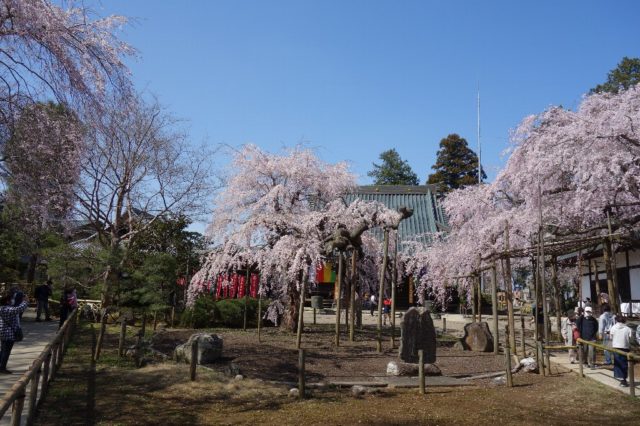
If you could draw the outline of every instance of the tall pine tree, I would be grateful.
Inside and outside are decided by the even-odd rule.
[[[603,92],[618,93],[620,89],[626,90],[626,89],[640,83],[640,58],[632,58],[624,57],[614,70],[612,70],[608,73],[606,82],[598,85],[589,92],[592,93],[599,93]]]
[[[379,158],[382,160],[382,164],[373,163],[374,169],[366,174],[374,179],[374,185],[418,185],[419,181],[418,176],[413,171],[407,161],[401,159],[398,153],[394,148],[381,153]]]
[[[470,149],[466,140],[456,134],[451,134],[440,141],[440,147],[437,154],[436,163],[431,167],[435,172],[430,175],[427,180],[427,184],[437,184],[441,194],[445,194],[455,189],[461,188],[478,183],[478,158],[475,152]],[[486,175],[482,169],[482,178],[486,180]]]

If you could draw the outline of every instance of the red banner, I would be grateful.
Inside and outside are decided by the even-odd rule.
[[[232,276],[230,292],[229,298],[235,298],[237,294],[239,281],[239,275],[234,273]]]
[[[216,298],[219,299],[220,299],[222,290],[223,281],[223,277],[220,275],[218,275],[217,279],[216,294]]]
[[[258,296],[259,277],[257,273],[252,273],[250,279],[250,296],[254,298]]]
[[[243,275],[239,277],[238,297],[238,298],[242,298],[245,296],[246,288],[246,277],[243,273]]]

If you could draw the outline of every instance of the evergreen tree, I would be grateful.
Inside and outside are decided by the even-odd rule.
[[[431,167],[435,172],[428,176],[427,184],[438,184],[441,193],[446,194],[452,190],[476,184],[478,181],[478,157],[469,147],[467,141],[463,138],[456,134],[451,134],[440,141],[440,147],[437,154],[436,163]],[[482,169],[482,178],[486,180],[486,175]]]
[[[418,185],[419,181],[418,176],[413,171],[407,161],[401,159],[398,153],[394,148],[381,153],[379,158],[383,161],[380,165],[373,163],[374,169],[366,174],[374,179],[374,185]]]
[[[590,93],[599,93],[604,92],[617,93],[621,89],[625,90],[632,86],[640,83],[640,58],[632,58],[624,57],[615,69],[611,70],[608,74],[606,82],[597,86],[590,91]]]

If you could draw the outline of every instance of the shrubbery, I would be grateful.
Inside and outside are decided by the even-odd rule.
[[[182,326],[197,328],[203,328],[223,326],[233,328],[239,328],[243,326],[245,299],[224,299],[216,301],[209,296],[201,296],[196,301],[193,307],[188,309],[182,314],[181,321]],[[252,298],[247,298],[247,327],[257,327],[257,321],[258,299]],[[262,312],[264,313],[269,304],[268,301],[263,300],[262,305]]]

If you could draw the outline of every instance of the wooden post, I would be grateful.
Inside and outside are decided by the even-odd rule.
[[[262,295],[260,291],[259,290],[258,299],[258,307],[257,328],[257,333],[258,341],[260,344],[261,340],[261,335],[262,305]]]
[[[349,338],[350,342],[353,342],[355,337],[355,327],[357,311],[356,306],[356,270],[357,252],[353,248],[351,256],[351,264],[350,287],[350,307],[349,330]],[[314,317],[314,324],[315,322],[315,315]]]
[[[628,353],[627,357],[628,363],[628,371],[629,381],[630,395],[635,398],[635,362],[633,358]]]
[[[36,412],[37,404],[38,387],[39,383],[40,373],[43,366],[40,365],[32,377],[31,381],[31,385],[29,393],[29,409],[27,417],[27,424],[33,424],[34,417]]]
[[[536,345],[537,359],[539,370],[539,374],[544,376],[545,375],[545,362],[543,354],[542,342],[537,340]]]
[[[541,225],[539,232],[539,237],[540,257],[538,265],[540,271],[539,276],[539,283],[541,288],[542,298],[543,326],[543,333],[545,345],[549,343],[548,326],[549,322],[546,290],[545,275],[545,260],[544,249],[543,230]],[[536,319],[536,326],[537,324],[537,317]]]
[[[443,334],[445,334],[447,330],[446,317],[443,317],[442,320],[442,330]]]
[[[550,361],[550,351],[547,349],[545,349],[545,366],[547,370],[547,375],[550,376],[552,375]]]
[[[583,263],[582,253],[583,252],[579,251],[578,258],[578,299],[579,305],[581,301],[582,302],[583,298],[582,289],[582,285]]]
[[[605,245],[605,251],[608,251],[609,255],[609,268],[611,271],[611,275],[608,274],[609,296],[611,308],[614,314],[620,313],[619,299],[617,277],[617,269],[615,255],[612,245],[613,241],[610,211],[608,207],[606,210],[609,235]]]
[[[597,308],[597,312],[599,312],[599,304],[600,298],[599,296],[601,292],[600,283],[599,279],[598,266],[596,260],[592,260],[592,268],[594,272],[594,277],[596,296],[595,300],[591,302],[594,303]],[[605,267],[607,262],[605,257]],[[604,255],[604,250],[603,253]]]
[[[298,364],[299,374],[298,382],[299,398],[302,399],[305,397],[305,349],[299,349],[299,360]]]
[[[551,259],[551,267],[552,265],[551,274],[552,286],[554,290],[554,296],[556,316],[556,326],[559,340],[561,340],[561,334],[562,308],[562,295],[557,275],[557,258],[554,254]]]
[[[534,309],[532,310],[532,314],[534,318],[534,341],[538,342],[540,339],[538,327],[537,314],[538,304],[540,300],[539,295],[539,271],[537,266],[538,252],[538,247],[536,244],[536,256],[532,258],[532,273],[534,280]],[[536,347],[536,358],[539,362],[539,354]]]
[[[313,308],[313,324],[315,325],[317,324],[316,319],[316,308]]]
[[[300,306],[298,314],[298,320],[296,338],[296,348],[300,350],[301,342],[301,337],[304,325],[304,310],[306,286],[306,278],[307,272],[303,272],[303,278],[301,283],[300,296]]]
[[[127,326],[126,321],[124,317],[122,317],[121,320],[121,328],[119,337],[118,352],[118,356],[123,358],[124,354],[124,348],[126,336],[126,328]]]
[[[175,325],[175,306],[172,306],[171,309],[171,317],[170,321],[171,321],[170,327],[173,328]]]
[[[41,394],[41,398],[47,394],[50,379],[49,372],[51,360],[51,351],[48,351],[42,366],[42,377]],[[95,332],[94,337],[95,339]]]
[[[191,347],[191,351],[190,374],[190,380],[195,382],[196,378],[196,374],[198,358],[198,343],[197,339],[195,339]]]
[[[393,264],[391,282],[391,316],[390,320],[391,332],[391,348],[395,350],[395,317],[396,307],[395,309],[396,301],[397,273],[398,244],[398,231],[396,228],[395,235],[395,247]]]
[[[335,292],[336,304],[335,332],[335,346],[338,347],[340,346],[340,330],[341,308],[341,294],[343,281],[344,271],[344,265],[343,252],[338,253],[339,258],[337,284]]]
[[[579,364],[579,376],[582,378],[584,378],[583,365],[583,355],[582,344],[577,344],[577,348]]]
[[[382,352],[382,311],[384,294],[385,274],[387,265],[387,261],[389,240],[389,231],[386,227],[384,230],[383,257],[380,271],[379,284],[378,311],[377,332],[377,352],[380,353]]]
[[[475,280],[473,280],[473,282],[471,286],[471,298],[472,318],[472,322],[476,323],[476,306],[477,308],[476,301],[476,289]]]
[[[505,330],[505,339],[506,339],[504,348],[505,354],[506,379],[506,387],[512,387],[513,385],[511,370],[511,350],[510,352],[511,345],[510,338],[510,334],[509,330]],[[507,328],[509,327],[507,324]]]
[[[13,426],[20,426],[22,413],[24,407],[25,393],[24,388],[21,393],[15,400],[13,403],[12,411],[11,424]]]
[[[524,317],[521,313],[520,315],[521,325],[521,347],[522,357],[525,358],[526,356],[526,350],[525,329],[525,321]]]
[[[424,350],[420,349],[419,351],[418,349],[419,363],[419,393],[423,395],[425,394],[425,383],[424,362]]]
[[[509,337],[510,348],[513,353],[516,352],[515,348],[516,344],[515,339],[515,323],[513,305],[513,288],[510,257],[509,232],[509,225],[507,221],[505,224],[505,256],[504,267],[504,278],[508,313]]]
[[[478,322],[482,322],[482,288],[481,290],[482,271],[480,271],[475,284],[477,289],[476,291],[476,295],[477,307],[476,311],[478,315]]]
[[[498,313],[497,285],[497,266],[494,260],[492,270],[492,313],[493,317],[492,324],[493,322],[494,345],[493,351],[496,356],[499,350],[499,336]]]
[[[251,268],[247,267],[245,282],[244,287],[244,301],[243,330],[246,331],[247,329],[247,321],[248,299],[248,291],[250,276],[250,269]],[[305,305],[302,305],[302,310],[304,306]]]

